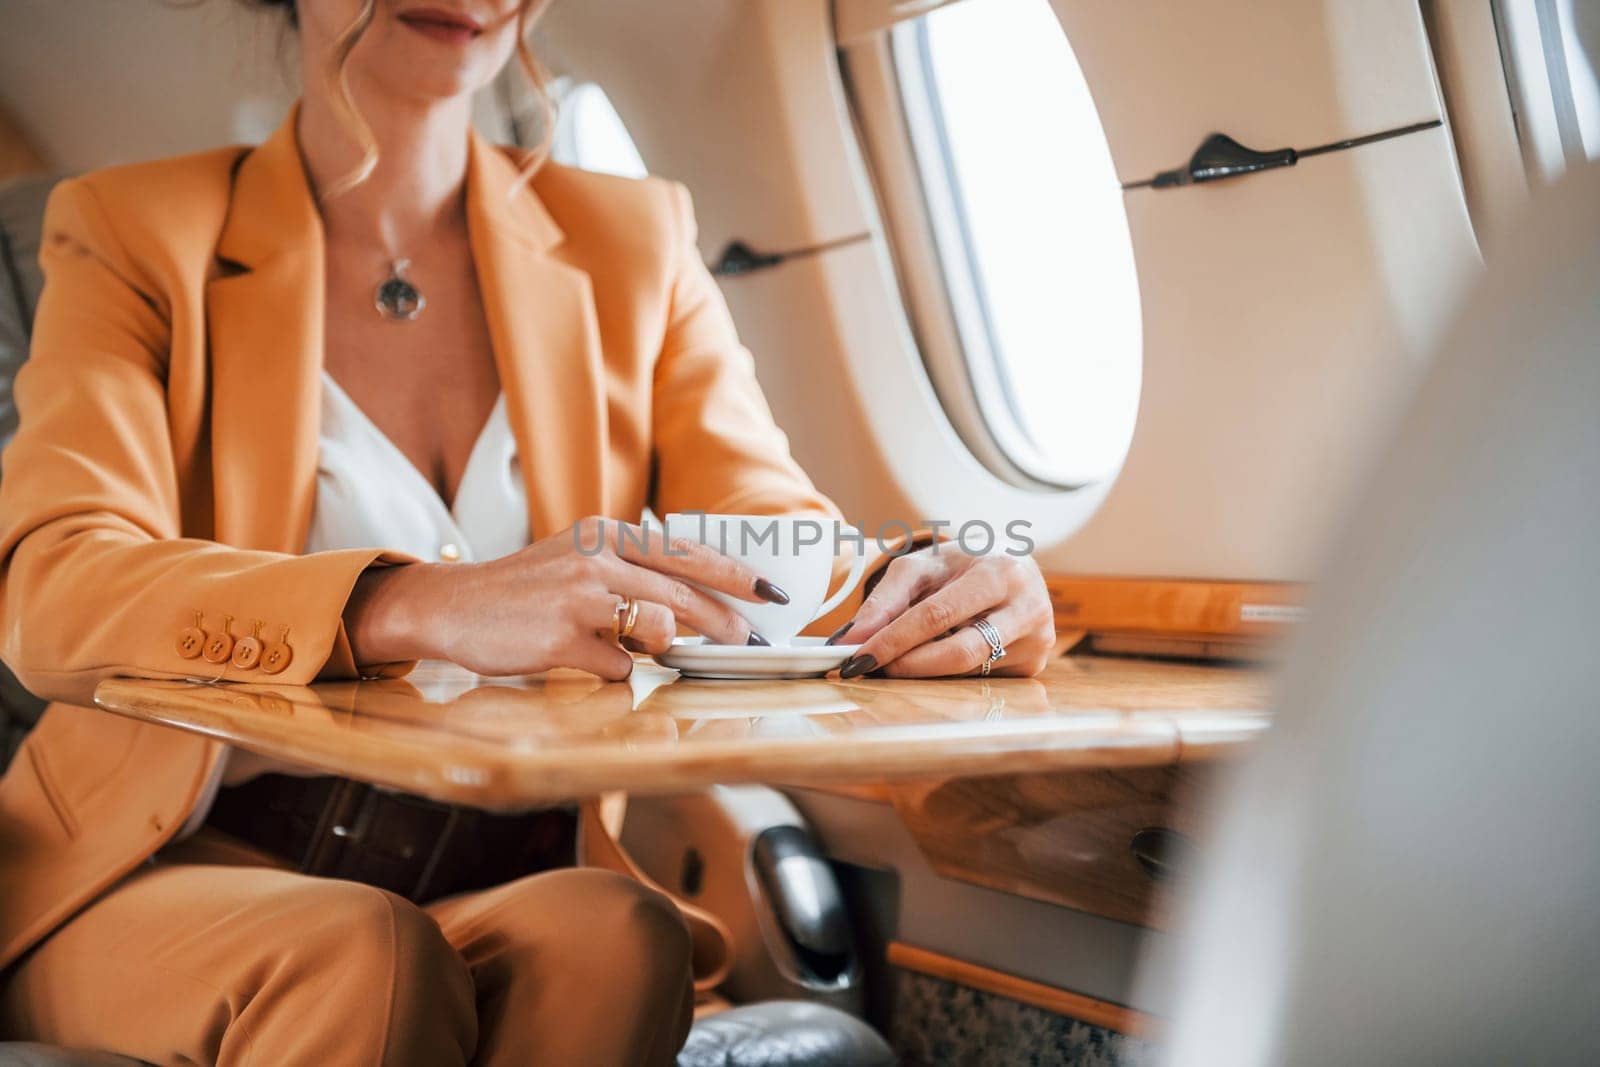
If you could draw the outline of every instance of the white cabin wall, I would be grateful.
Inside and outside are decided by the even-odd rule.
[[[1119,482],[1085,530],[1049,556],[1052,563],[1076,572],[1274,580],[1302,580],[1315,570],[1322,537],[1383,444],[1456,290],[1478,260],[1449,132],[1441,128],[1303,160],[1291,168],[1200,186],[1126,192],[1144,310],[1146,361],[1139,425]],[[1385,0],[1287,0],[1110,6],[1079,0],[1053,0],[1093,88],[1121,181],[1137,181],[1181,164],[1211,131],[1223,132],[1256,149],[1305,148],[1444,117],[1419,9]]]

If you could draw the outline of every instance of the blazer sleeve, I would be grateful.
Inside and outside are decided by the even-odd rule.
[[[373,549],[302,555],[238,549],[182,534],[179,477],[169,430],[166,381],[171,332],[166,297],[144,269],[127,254],[89,184],[80,179],[61,182],[47,205],[40,259],[47,279],[35,320],[30,356],[13,388],[21,425],[4,455],[0,486],[0,655],[29,689],[44,698],[87,705],[97,682],[112,675],[301,683],[356,674],[340,615],[356,579],[366,567],[407,561],[409,557]],[[266,642],[286,634],[292,661],[276,676],[180,655],[177,638],[199,613],[207,632],[218,632],[229,615],[234,638],[249,635],[259,620]]]

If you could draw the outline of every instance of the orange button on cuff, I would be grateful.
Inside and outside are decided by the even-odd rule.
[[[259,637],[263,622],[256,620],[252,635],[241,638],[235,643],[231,657],[232,664],[239,669],[248,670],[256,667],[262,655],[263,645]]]
[[[206,635],[203,629],[203,615],[198,610],[195,614],[195,624],[180,631],[175,645],[177,653],[184,659],[193,659],[200,656],[206,642]]]
[[[194,626],[181,630],[176,643],[176,650],[183,659],[193,659],[199,657],[205,642],[205,633]]]
[[[267,645],[260,655],[259,666],[265,674],[276,674],[288,667],[293,657],[292,649],[287,642],[289,627],[284,627],[280,639]]]
[[[203,655],[206,660],[214,664],[221,664],[229,660],[234,644],[234,640],[229,632],[232,616],[224,616],[224,631],[209,636],[203,650]]]

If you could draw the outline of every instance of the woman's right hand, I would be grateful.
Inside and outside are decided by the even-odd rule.
[[[649,528],[593,516],[507,557],[482,563],[411,564],[370,569],[361,575],[343,613],[346,631],[358,664],[377,664],[427,658],[444,658],[482,675],[524,675],[558,667],[578,668],[615,681],[628,677],[633,660],[614,638],[618,604],[627,596],[638,602],[638,615],[627,646],[644,653],[665,651],[681,624],[719,644],[766,644],[744,618],[690,582],[752,602],[787,602],[787,595],[739,562],[698,543],[681,539],[667,540],[658,526]]]

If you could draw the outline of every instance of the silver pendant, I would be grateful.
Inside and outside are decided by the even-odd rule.
[[[377,288],[375,294],[375,308],[385,318],[398,321],[411,321],[416,319],[426,306],[426,300],[419,290],[403,276],[409,265],[409,259],[397,259],[392,263],[390,274]]]

